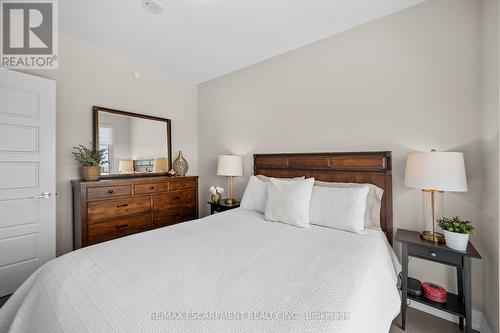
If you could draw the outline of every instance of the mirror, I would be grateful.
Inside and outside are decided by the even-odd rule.
[[[167,119],[94,106],[94,141],[96,148],[105,149],[105,159],[106,163],[101,166],[102,177],[159,175],[164,174],[170,170],[172,161],[171,150],[171,120]]]

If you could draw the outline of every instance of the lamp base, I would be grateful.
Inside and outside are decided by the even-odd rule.
[[[423,231],[421,234],[421,238],[424,240],[433,242],[438,243],[445,243],[445,239],[443,234],[439,233],[434,233],[430,231]]]
[[[225,203],[228,205],[232,205],[236,203],[236,202],[235,200],[231,198],[227,198],[226,200],[225,198]]]

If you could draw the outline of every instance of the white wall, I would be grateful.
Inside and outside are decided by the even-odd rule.
[[[498,205],[499,195],[498,191],[499,183],[498,173],[499,169],[498,159],[499,143],[499,0],[482,0],[480,16],[481,20],[481,34],[480,61],[481,65],[480,82],[481,130],[481,142],[483,166],[482,170],[483,178],[483,191],[481,199],[482,221],[480,228],[485,231],[480,233],[480,240],[482,244],[482,250],[484,273],[483,279],[484,297],[483,313],[494,332],[499,332],[499,229],[498,225],[499,211]]]
[[[41,76],[55,79],[57,83],[57,249],[58,256],[72,249],[72,204],[70,180],[79,178],[79,167],[71,157],[72,146],[87,143],[92,140],[92,106],[95,105],[172,119],[173,157],[180,148],[190,163],[190,174],[197,174],[197,133],[196,86],[179,80],[127,58],[122,54],[116,54],[105,49],[86,44],[67,35],[61,35],[59,69],[51,71],[37,71],[33,73]],[[134,71],[142,73],[142,79],[134,79]]]
[[[245,175],[236,181],[236,196],[241,197],[247,178],[252,172],[252,153],[387,150],[393,151],[394,215],[395,228],[422,229],[422,196],[419,191],[403,187],[403,180],[406,155],[412,151],[429,151],[432,147],[440,150],[461,151],[465,153],[469,189],[468,193],[445,193],[445,210],[448,215],[459,215],[472,219],[476,224],[480,224],[481,176],[481,144],[478,93],[479,67],[478,50],[479,2],[467,0],[433,0],[285,54],[200,85],[198,89],[198,135],[201,206],[207,210],[204,203],[208,197],[208,187],[213,184],[225,184],[225,179],[216,176],[216,156],[225,153],[244,155]],[[456,291],[455,272],[450,268],[413,259],[410,263],[410,274],[425,280],[430,280]],[[475,260],[473,264],[473,308],[481,311],[482,297],[482,270],[480,262]],[[482,253],[483,247],[479,240],[490,230],[481,228],[472,240]]]
[[[130,155],[133,160],[142,159],[152,159],[162,157],[168,157],[166,145],[167,139],[167,129],[165,123],[146,119],[134,118],[136,119],[131,119],[131,155]]]

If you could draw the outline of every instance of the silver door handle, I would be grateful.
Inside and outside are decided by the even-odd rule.
[[[32,199],[49,199],[51,197],[51,193],[47,192],[43,192],[42,194],[38,195],[32,197]]]

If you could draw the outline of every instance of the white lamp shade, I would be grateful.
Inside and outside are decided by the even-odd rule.
[[[405,186],[425,190],[448,191],[465,192],[468,190],[466,176],[463,153],[457,152],[415,152],[408,155],[407,159],[405,177]]]
[[[131,173],[134,171],[133,166],[133,161],[131,160],[120,160],[119,162],[119,166],[118,171],[120,172],[127,173]]]
[[[156,158],[155,160],[154,158],[154,163],[153,172],[167,172],[168,170],[168,159],[166,158]]]
[[[223,176],[242,176],[242,160],[241,156],[227,155],[220,155],[218,161],[217,174]]]

